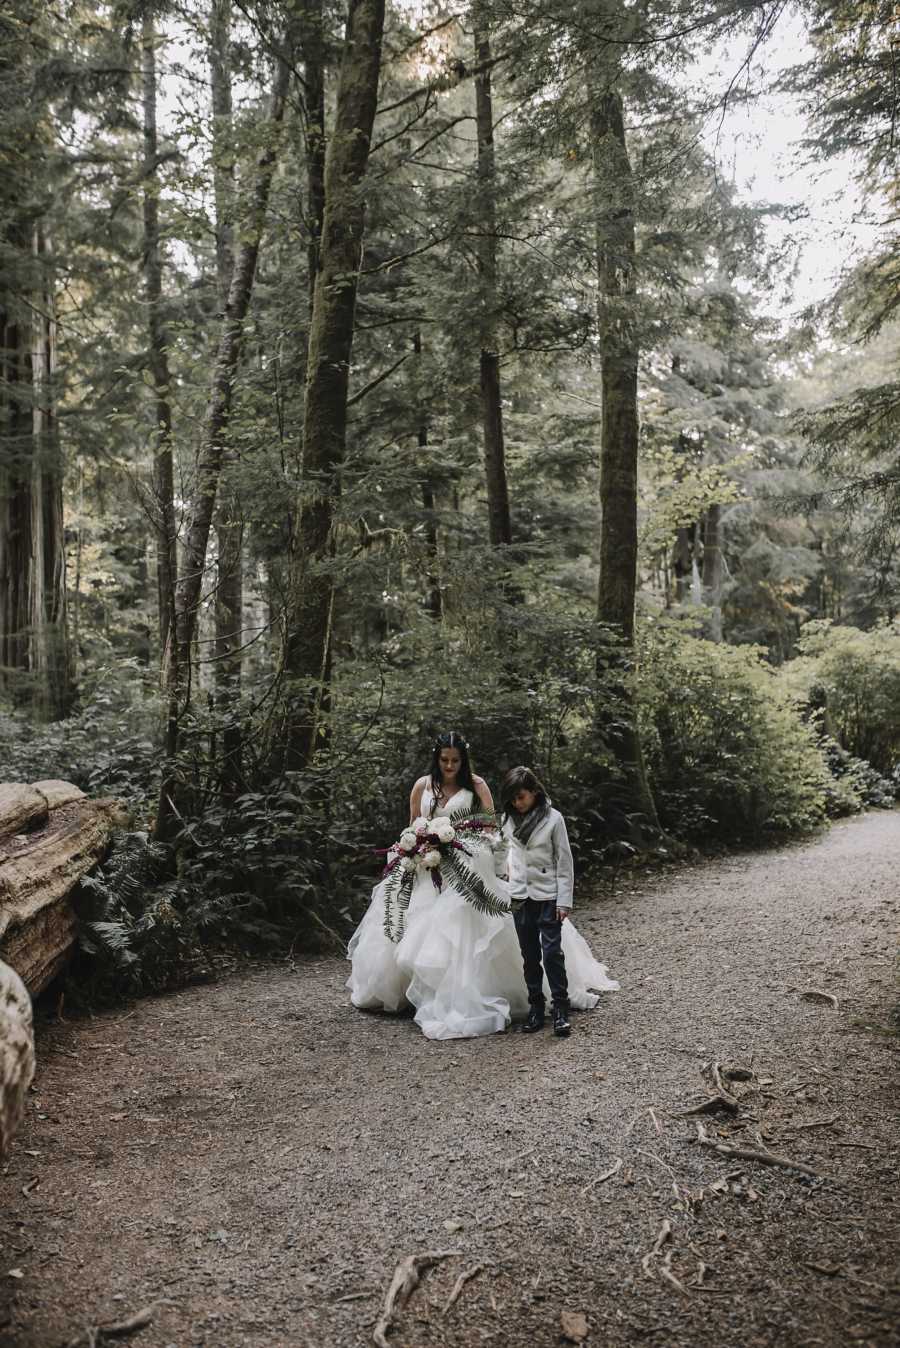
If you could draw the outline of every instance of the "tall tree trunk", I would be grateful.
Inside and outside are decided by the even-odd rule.
[[[154,413],[153,490],[154,529],[156,538],[158,625],[163,662],[172,657],[169,639],[173,629],[177,560],[177,544],[174,499],[171,405],[170,400],[171,379],[168,358],[168,340],[162,308],[162,265],[159,224],[159,201],[160,187],[158,169],[156,36],[153,8],[149,5],[143,16],[141,61],[143,120],[143,275],[147,307],[149,367],[153,386]]]
[[[66,622],[65,558],[62,491],[63,470],[55,406],[56,328],[51,244],[42,222],[19,221],[9,232],[7,246],[17,251],[26,295],[11,293],[0,298],[0,432],[4,441],[0,455],[0,667],[2,680],[13,696],[41,720],[63,718],[72,704],[73,682]]]
[[[242,671],[243,588],[243,518],[235,475],[235,456],[226,449],[223,455],[223,487],[215,518],[217,545],[217,572],[215,598],[214,674],[216,719],[221,732],[222,756],[219,774],[222,793],[229,798],[239,794],[242,782],[242,728],[240,718]],[[217,284],[220,308],[225,313],[234,266],[234,226],[235,192],[230,43],[231,0],[211,0],[209,56],[213,121],[213,174],[215,205]]]
[[[268,115],[268,133],[257,156],[229,292],[211,382],[209,402],[197,464],[197,477],[191,502],[182,571],[176,588],[174,657],[168,664],[168,711],[165,766],[161,785],[156,827],[156,838],[167,839],[173,834],[177,817],[177,759],[180,746],[180,721],[191,698],[190,653],[200,603],[209,535],[215,507],[245,321],[252,294],[259,251],[276,163],[290,79],[289,52],[286,59],[278,59]]]
[[[675,591],[675,601],[680,604],[690,600],[692,575],[694,559],[694,525],[678,527],[671,552],[671,572],[674,579]]]
[[[305,86],[304,97],[305,158],[307,183],[308,277],[309,312],[312,317],[325,209],[325,170],[326,148],[325,125],[325,52],[323,0],[303,0],[299,21],[300,43],[303,60]]]
[[[588,55],[588,101],[595,203],[602,412],[600,479],[601,522],[598,620],[616,630],[625,643],[620,662],[624,675],[617,690],[626,714],[602,719],[599,729],[616,759],[622,775],[628,812],[642,815],[650,827],[658,829],[658,822],[644,767],[630,672],[634,661],[634,630],[638,553],[637,504],[638,434],[638,345],[634,309],[636,295],[635,192],[624,127],[623,101],[616,87],[617,59],[599,39]],[[589,8],[587,17],[596,19]]]
[[[474,36],[476,66],[482,70],[475,78],[478,189],[477,212],[479,235],[477,252],[480,286],[480,382],[490,543],[495,546],[512,544],[512,532],[506,469],[500,373],[497,312],[498,302],[497,289],[498,281],[494,127],[490,64],[491,50],[483,3],[474,5]]]
[[[721,506],[713,503],[705,514],[703,536],[703,572],[702,576],[703,600],[710,610],[710,615],[705,625],[707,639],[720,643],[723,639],[722,618],[722,592],[723,566]]]
[[[427,468],[421,484],[422,502],[424,514],[424,532],[427,563],[426,586],[426,608],[431,617],[440,622],[443,614],[443,603],[439,577],[439,553],[434,490]],[[421,462],[427,465],[428,418],[424,396],[423,382],[420,373],[417,384],[419,402],[417,440]],[[422,348],[421,333],[417,330],[413,339],[414,351],[421,364]]]
[[[376,106],[386,0],[350,0],[337,95],[335,122],[328,144],[325,172],[325,209],[311,324],[304,420],[303,467],[304,492],[299,514],[292,611],[285,642],[285,672],[289,681],[285,763],[291,770],[305,767],[315,755],[324,729],[322,712],[330,691],[331,635],[334,591],[328,563],[332,548],[332,522],[346,440],[348,380],[365,215],[363,188]]]
[[[58,720],[69,712],[73,695],[73,673],[67,626],[66,565],[63,501],[64,468],[56,415],[56,325],[51,238],[40,221],[33,229],[33,249],[40,281],[39,300],[33,318],[33,349],[32,362],[33,408],[32,428],[36,455],[35,511],[41,545],[40,574],[33,593],[33,623],[39,638],[36,665],[39,693],[38,712],[45,717]]]

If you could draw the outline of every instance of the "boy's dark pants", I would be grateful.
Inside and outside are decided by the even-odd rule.
[[[563,1009],[568,1009],[568,988],[564,957],[561,948],[562,924],[556,917],[557,906],[555,901],[539,902],[528,899],[515,909],[514,919],[523,960],[525,980],[530,1004],[540,1008],[544,1007],[543,976],[546,971],[553,1004]]]

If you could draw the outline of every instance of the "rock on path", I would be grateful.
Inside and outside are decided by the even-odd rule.
[[[596,1012],[578,1016],[569,1041],[514,1033],[473,1041],[428,1043],[410,1020],[357,1014],[344,1001],[344,963],[331,958],[262,969],[85,1021],[46,1027],[39,1038],[40,1069],[31,1108],[0,1183],[0,1343],[9,1348],[51,1348],[152,1306],[153,1321],[129,1340],[143,1348],[359,1348],[369,1343],[394,1268],[405,1255],[448,1250],[398,1313],[388,1340],[402,1347],[491,1345],[532,1348],[582,1341],[606,1348],[629,1344],[795,1347],[896,1344],[900,1310],[897,1132],[896,934],[900,907],[900,812],[843,822],[817,841],[620,882],[618,893],[581,906],[578,925],[623,984]],[[702,1117],[709,1136],[732,1146],[765,1146],[823,1173],[825,1179],[721,1156],[697,1144],[695,1120],[680,1113],[709,1096],[701,1068],[710,1059],[754,1073],[731,1085],[741,1112]],[[808,991],[830,991],[839,1005],[803,999]],[[458,1276],[482,1265],[447,1307]]]

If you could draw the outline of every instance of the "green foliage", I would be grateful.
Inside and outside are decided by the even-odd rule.
[[[196,913],[178,882],[168,878],[169,858],[167,850],[150,842],[145,832],[115,834],[109,857],[95,873],[82,878],[75,900],[79,920],[77,956],[66,978],[66,988],[76,1003],[113,1001],[124,995],[163,990],[210,971],[207,958],[197,940]]]
[[[807,625],[799,645],[800,656],[783,671],[786,684],[802,703],[821,713],[823,729],[851,754],[867,762],[884,777],[891,777],[900,762],[900,622],[882,624],[867,632],[821,620]]]
[[[72,781],[88,794],[118,797],[137,820],[145,819],[158,785],[159,753],[157,742],[160,709],[154,690],[145,685],[140,668],[128,662],[98,671],[80,710],[66,720],[41,725],[0,709],[0,758],[2,779],[26,782],[55,779]]]
[[[900,779],[895,783],[881,775],[868,763],[845,750],[830,736],[821,736],[820,745],[833,780],[826,792],[826,808],[830,818],[855,813],[866,807],[893,809],[896,794],[900,788]]]
[[[644,631],[640,684],[640,718],[648,767],[662,822],[676,834],[695,840],[758,843],[773,837],[816,830],[824,821],[828,774],[813,728],[802,723],[793,704],[758,651],[746,647],[730,648],[691,637],[668,623],[655,623]]]

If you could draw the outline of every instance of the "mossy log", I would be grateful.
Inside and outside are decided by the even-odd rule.
[[[35,1063],[31,1000],[22,980],[8,965],[0,962],[0,1162],[6,1157],[11,1142],[23,1115],[28,1090],[34,1075]]]
[[[75,916],[69,897],[79,880],[106,854],[113,828],[120,822],[120,806],[115,800],[91,800],[69,783],[45,782],[26,787],[0,786],[0,955],[19,975],[33,996],[45,988],[65,963],[75,939]],[[31,832],[22,831],[29,790],[44,801],[43,817],[35,810],[31,813]]]

